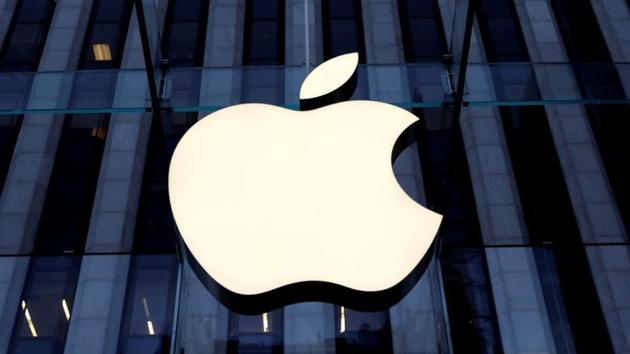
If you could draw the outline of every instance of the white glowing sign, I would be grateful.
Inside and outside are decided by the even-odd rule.
[[[406,194],[397,182],[392,169],[392,149],[401,132],[417,120],[416,116],[393,105],[372,101],[346,101],[302,112],[265,104],[242,104],[222,109],[203,118],[187,131],[175,149],[169,170],[169,194],[175,221],[189,252],[208,275],[222,287],[238,295],[262,294],[287,285],[304,282],[324,282],[363,292],[377,292],[389,289],[402,281],[418,264],[432,244],[441,221],[441,216],[419,205]],[[344,83],[357,67],[357,54],[347,54],[324,63],[307,77],[301,91],[301,98],[311,98],[328,93]]]

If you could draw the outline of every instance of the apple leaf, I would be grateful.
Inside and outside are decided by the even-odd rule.
[[[300,100],[310,100],[330,94],[340,88],[352,78],[358,66],[359,56],[357,52],[353,52],[332,58],[316,67],[303,81],[300,92]]]

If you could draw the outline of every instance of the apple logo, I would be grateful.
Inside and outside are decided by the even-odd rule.
[[[411,289],[428,264],[442,216],[423,207],[408,196],[397,182],[392,167],[393,151],[401,142],[401,134],[419,120],[416,116],[396,106],[376,101],[347,101],[356,89],[358,53],[350,53],[333,58],[314,69],[303,82],[300,93],[300,112],[266,104],[240,104],[219,110],[201,119],[186,132],[175,149],[169,168],[169,194],[172,211],[190,263],[198,276],[217,299],[234,311],[249,314],[257,314],[292,303],[306,301],[326,301],[360,310],[377,310],[393,305]]]

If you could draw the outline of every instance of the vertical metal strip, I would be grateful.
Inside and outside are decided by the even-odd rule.
[[[151,99],[151,105],[153,114],[152,127],[161,120],[160,103],[156,85],[155,74],[151,54],[151,50],[149,42],[149,38],[145,18],[142,0],[134,0],[136,11],[141,41],[146,72]]]
[[[304,0],[304,16],[305,46],[305,60],[306,74],[307,76],[310,71],[310,48],[309,27],[309,16],[308,5],[309,7],[308,1],[310,0]]]
[[[176,291],[173,314],[173,323],[171,333],[170,348],[169,353],[176,354],[175,349],[176,351],[177,338],[178,324],[179,312],[181,296],[181,289],[182,279],[185,257],[181,254],[179,245],[177,248],[177,256],[179,265],[177,278]]]
[[[463,98],[465,87],[466,73],[468,62],[475,13],[478,6],[478,0],[470,0],[468,6],[466,17],[464,35],[462,45],[461,58],[459,58],[459,63],[460,63],[458,75],[458,80],[456,88],[455,97],[453,104],[453,128],[459,129],[459,118],[463,103]]]

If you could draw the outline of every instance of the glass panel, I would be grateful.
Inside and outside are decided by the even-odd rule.
[[[187,1],[180,0],[177,0],[170,2],[174,4],[173,8],[173,21],[199,21],[206,15],[207,9],[207,1],[203,0],[185,0]]]
[[[208,1],[204,0],[187,1],[181,0],[174,0],[169,2],[169,7],[165,27],[162,45],[162,55],[169,60],[169,64],[174,67],[201,66],[203,59],[203,53],[205,42],[208,7]]]
[[[568,193],[547,120],[543,106],[528,106],[526,107],[501,107],[502,124],[507,142],[523,208],[531,243],[540,244],[558,242],[579,242],[580,238]]]
[[[284,62],[284,38],[285,34],[284,17],[284,1],[276,0],[255,1],[249,0],[246,3],[246,11],[245,32],[243,60],[243,65],[282,65]]]
[[[608,179],[613,191],[617,205],[626,228],[626,230],[630,230],[630,186],[628,182],[630,179],[630,164],[628,164],[628,156],[626,152],[630,150],[630,141],[626,133],[630,127],[630,108],[626,105],[586,105],[585,107],[607,174]]]
[[[588,0],[550,0],[549,2],[555,15],[559,30],[563,39],[564,45],[571,60],[578,62],[605,62],[611,60],[606,43],[603,36],[594,13],[593,8]]]
[[[444,288],[449,314],[450,330],[454,353],[465,353],[494,354],[503,353],[502,344],[497,322],[493,297],[487,271],[487,265],[483,250],[475,248],[453,248],[446,249],[442,257],[442,270],[444,278]]]
[[[100,0],[94,2],[92,6],[94,10],[94,22],[119,22],[126,17],[129,17],[130,5],[130,0],[100,1]]]
[[[512,0],[480,0],[481,10],[477,14],[477,18],[479,22],[479,28],[482,36],[487,58],[489,62],[495,62],[500,61],[504,62],[517,61],[525,62],[529,61],[529,57],[515,8]]]
[[[261,20],[263,19],[278,20],[278,15],[282,9],[280,8],[283,4],[283,1],[271,0],[256,0],[248,2],[248,6],[251,6],[251,15],[253,19],[257,19]]]
[[[429,208],[444,215],[439,234],[443,239],[443,252],[440,258],[444,280],[444,291],[449,315],[450,331],[454,353],[501,353],[502,349],[484,252],[481,248],[471,248],[481,246],[481,235],[463,141],[458,125],[454,125],[449,116],[438,111],[424,110],[414,110],[415,114],[422,117],[421,130],[417,141],[420,153],[427,204]]]
[[[400,0],[399,5],[401,28],[401,32],[403,37],[406,60],[408,62],[443,62],[443,56],[447,51],[445,38],[443,32],[443,26],[438,4],[436,0],[424,0],[420,1],[406,0]]]
[[[4,73],[0,72],[0,115],[13,115],[12,111],[24,109],[27,104],[34,73]]]
[[[168,56],[170,63],[174,66],[194,66],[195,63],[199,62],[197,46],[198,44],[197,35],[199,31],[199,24],[195,22],[176,22],[171,25],[168,39],[169,39],[168,49],[164,50],[165,56]]]
[[[274,70],[253,70],[245,69],[243,72],[243,77],[241,95],[243,102],[259,102],[273,104],[278,104],[282,105],[284,102],[284,70],[280,69]]]
[[[0,115],[37,114],[142,112],[151,110],[144,69],[123,70],[87,70],[60,72],[28,72],[0,73]],[[593,90],[582,93],[573,71],[575,64],[565,63],[469,63],[467,70],[468,79],[464,93],[465,102],[472,106],[528,105],[552,104],[556,105],[591,104],[599,107],[612,104],[630,104],[630,99],[617,89],[611,89],[615,84],[607,79],[611,69],[625,80],[630,79],[630,63],[584,63],[579,65],[588,68],[591,77],[605,78],[589,83],[590,87],[601,87],[596,95]],[[264,102],[292,108],[298,108],[298,93],[306,72],[302,66],[261,66],[257,67],[178,68],[172,69],[162,77],[162,106],[165,111],[208,112],[243,102]],[[368,71],[380,78],[380,73],[401,72],[408,84],[411,100],[388,102],[405,108],[422,107],[438,107],[452,99],[447,95],[449,84],[443,75],[444,65],[435,63],[417,63],[402,65],[360,65],[358,72],[358,86],[352,99],[369,99],[370,92],[381,90],[382,81],[369,76]],[[537,82],[548,82],[551,86],[545,93],[538,92]],[[114,101],[116,90],[120,91]]]
[[[611,58],[601,29],[595,16],[592,4],[586,0],[567,1],[563,0],[552,0],[551,3],[556,20],[569,57],[573,62],[572,67],[583,97],[596,99],[625,98],[626,94],[622,83],[628,83],[627,72],[621,67],[611,63]],[[626,229],[630,231],[630,189],[626,183],[630,178],[630,170],[627,163],[620,160],[619,151],[627,151],[630,147],[629,139],[623,137],[617,129],[625,129],[629,126],[628,119],[619,119],[630,115],[630,107],[618,105],[605,106],[597,105],[588,105],[586,110],[603,160],[616,201],[621,213]]]
[[[137,354],[142,353],[168,353],[170,349],[174,304],[176,294],[178,261],[176,255],[139,255],[133,257],[130,272],[120,337],[119,342],[119,353]]]
[[[582,245],[569,246],[565,245],[555,245],[545,248],[537,249],[535,255],[543,287],[543,292],[552,316],[552,324],[557,345],[559,352],[589,353],[594,350],[600,353],[614,353],[594,284],[585,250]],[[572,334],[573,342],[568,342]]]
[[[39,44],[43,42],[43,26],[40,24],[17,24],[13,27],[12,36],[6,40],[6,45],[3,51],[0,60],[0,69],[3,71],[12,71],[35,70],[37,63],[38,56],[40,48]]]
[[[132,0],[115,0],[111,1],[101,0],[96,0],[94,4],[85,40],[83,46],[79,67],[83,69],[107,69],[120,67],[120,64],[130,19],[132,6]]]
[[[32,71],[37,69],[37,68],[54,10],[56,4],[56,0],[19,0],[16,6],[15,13],[4,40],[4,44],[0,53],[0,72],[5,71]]]
[[[462,138],[458,128],[452,128],[453,123],[440,111],[415,109],[414,113],[421,118],[421,132],[417,140],[420,155],[423,174],[427,205],[431,209],[445,216],[439,231],[444,235],[446,244],[453,247],[460,247],[481,245],[481,237],[472,187],[467,165],[466,157]]]
[[[73,304],[76,285],[80,264],[80,257],[40,257],[32,259],[19,306],[8,353],[15,354],[30,354],[34,353],[51,354],[62,354]]]
[[[82,253],[87,235],[102,156],[105,144],[109,119],[109,115],[74,115],[65,118],[57,149],[55,163],[52,170],[33,252],[37,254],[56,255],[63,254]]]
[[[283,353],[284,311],[281,309],[259,315],[247,316],[230,312],[228,319],[228,329],[227,354],[267,354],[278,354]]]
[[[518,187],[521,202],[531,242],[535,244],[553,244],[553,247],[536,253],[536,259],[542,258],[539,263],[540,274],[553,274],[558,277],[556,289],[550,294],[545,295],[549,301],[556,301],[556,293],[564,297],[563,310],[566,309],[568,322],[576,342],[577,353],[588,353],[598,347],[602,353],[611,350],[610,343],[601,329],[605,328],[604,320],[584,253],[580,246],[581,240],[570,200],[543,107],[530,106],[528,107],[501,107],[501,112],[503,124]],[[567,334],[558,334],[559,328],[553,328],[560,337],[557,342],[562,343]],[[543,293],[552,290],[547,287],[543,287]],[[587,336],[591,336],[588,341],[581,340]],[[580,290],[573,288],[579,286]]]
[[[355,311],[342,307],[335,307],[335,327],[336,331],[335,348],[337,354],[364,353],[384,354],[393,353],[390,318],[388,311],[372,312],[363,312]]]
[[[136,253],[174,253],[177,237],[175,225],[172,218],[168,194],[168,168],[171,156],[177,143],[186,130],[196,121],[196,113],[172,113],[171,120],[166,113],[164,121],[152,125],[144,172],[136,225],[136,230],[133,248]]]
[[[1,197],[4,184],[13,155],[14,148],[16,143],[23,118],[22,116],[0,116],[0,195]]]
[[[359,53],[359,61],[365,64],[365,50],[361,4],[360,0],[322,0],[322,12],[324,43],[324,60],[343,54],[355,51]]]

